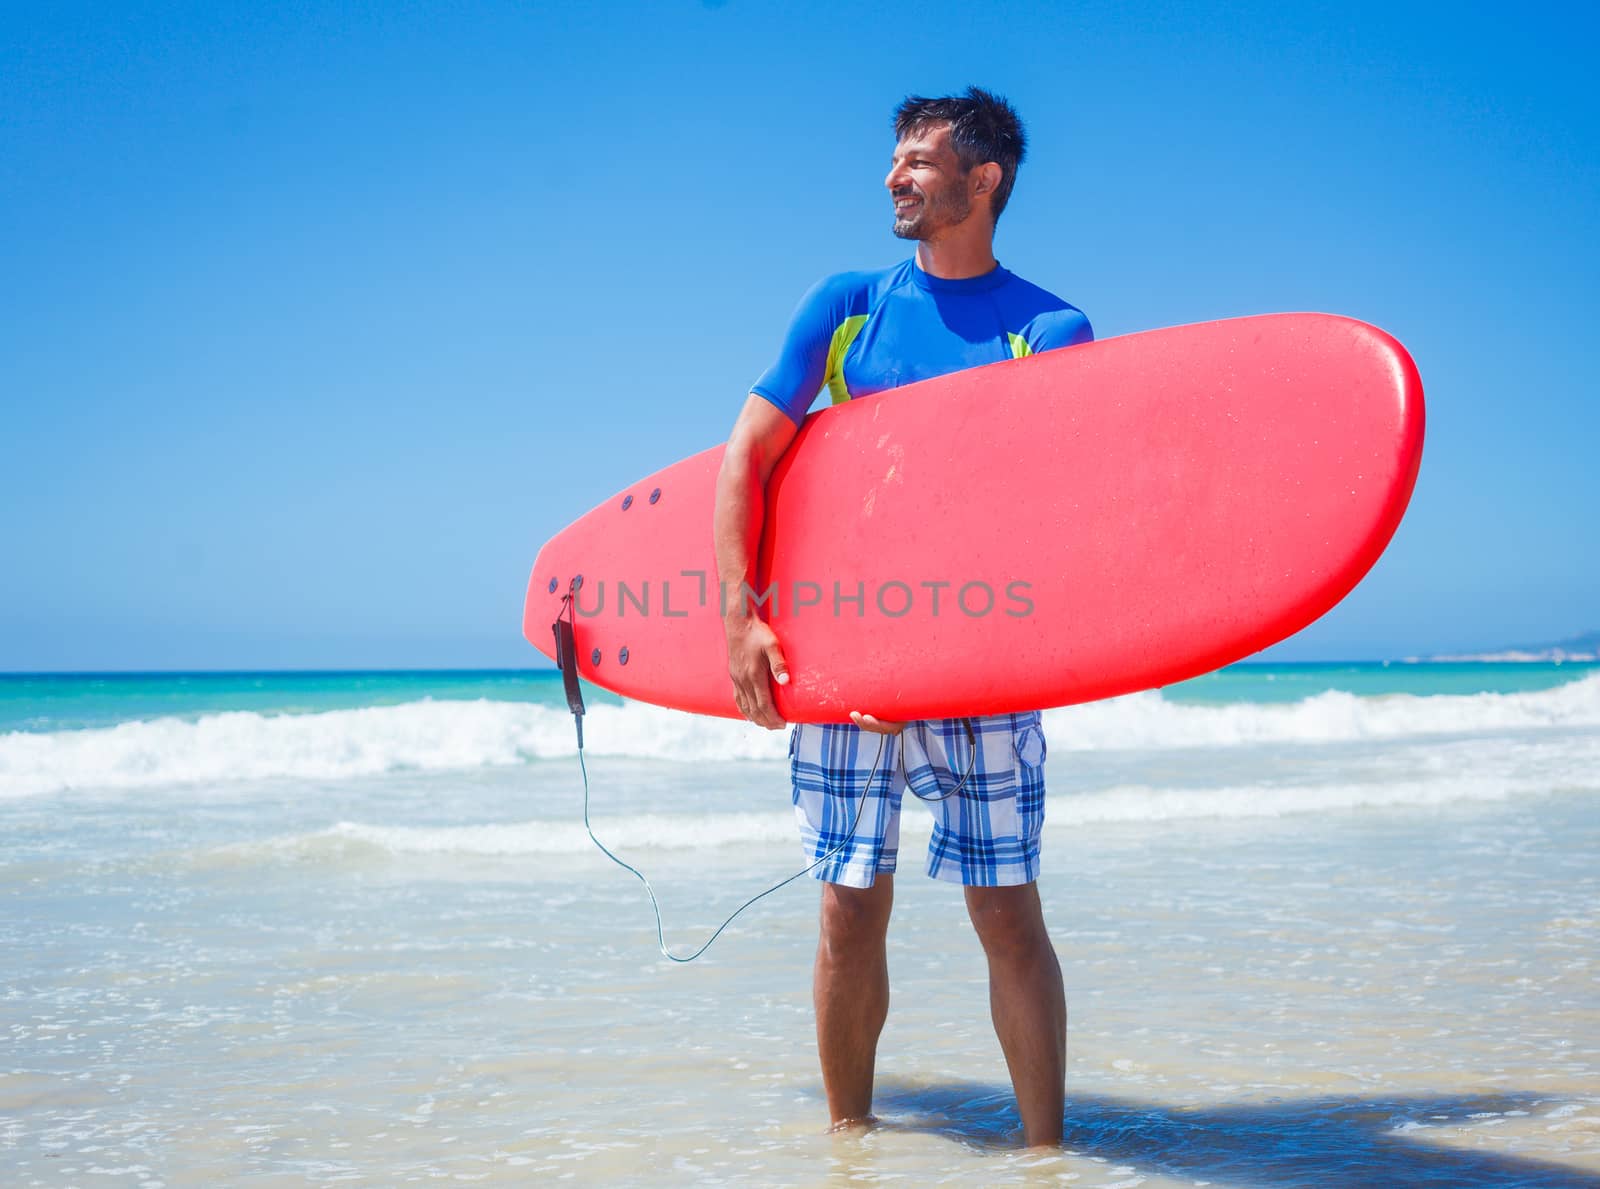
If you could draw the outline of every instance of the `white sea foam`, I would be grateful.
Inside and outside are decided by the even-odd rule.
[[[1333,690],[1291,703],[1235,702],[1215,705],[1167,702],[1156,690],[1046,713],[1046,723],[1052,747],[1072,750],[1137,749],[1230,746],[1264,743],[1322,743],[1474,734],[1536,728],[1600,726],[1600,674],[1550,689],[1523,693],[1419,696],[1404,693],[1364,697]]]
[[[531,821],[506,825],[423,828],[378,826],[351,822],[339,823],[319,836],[363,843],[397,854],[467,854],[483,856],[507,856],[529,854],[567,854],[592,851],[594,847],[581,821]],[[796,829],[792,811],[669,815],[653,814],[595,820],[595,833],[609,847],[617,851],[690,849],[761,843],[796,844]]]
[[[1469,802],[1492,802],[1549,792],[1549,785],[1539,780],[1449,777],[1436,780],[1265,787],[1249,785],[1214,788],[1121,785],[1093,791],[1049,796],[1046,830],[1064,830],[1104,824],[1280,817],[1374,808],[1434,807]],[[488,857],[587,853],[594,848],[581,822],[545,820],[492,826],[392,827],[347,821],[315,834],[277,840],[273,848],[316,852],[339,843],[356,843],[392,854],[466,855]],[[594,832],[609,848],[624,853],[765,844],[796,845],[795,823],[790,811],[653,814],[595,819]],[[901,822],[902,841],[920,842],[931,831],[932,815],[908,805]]]
[[[446,771],[521,764],[531,760],[575,755],[573,720],[564,710],[522,702],[476,701],[424,701],[395,706],[301,714],[222,713],[193,720],[167,718],[123,723],[113,727],[43,733],[12,732],[0,736],[0,796],[17,796],[87,788],[146,788],[174,784],[222,783],[278,778],[334,779],[401,771]],[[782,758],[785,739],[730,720],[708,719],[639,705],[591,707],[586,720],[586,749],[591,755],[654,757],[683,761]]]
[[[424,701],[395,706],[301,714],[222,713],[191,720],[168,718],[123,723],[113,727],[40,733],[12,732],[0,735],[0,796],[26,796],[76,789],[140,789],[179,784],[218,784],[279,778],[336,779],[402,771],[461,771],[574,755],[572,719],[561,709],[526,702]],[[1552,689],[1514,694],[1361,697],[1334,691],[1284,705],[1245,702],[1211,705],[1171,702],[1155,691],[1047,713],[1051,747],[1071,751],[1284,745],[1468,735],[1548,728],[1600,728],[1600,674]],[[783,759],[786,737],[738,723],[630,704],[593,706],[584,732],[590,755],[693,762]]]

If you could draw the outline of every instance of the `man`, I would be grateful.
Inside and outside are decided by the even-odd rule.
[[[908,724],[881,721],[863,709],[846,724],[796,725],[790,742],[797,818],[813,860],[841,845],[839,822],[860,821],[846,844],[814,873],[823,883],[814,991],[819,1052],[830,1114],[836,1127],[869,1121],[876,1047],[889,1005],[885,939],[891,909],[901,796],[908,778],[914,793],[937,796],[928,874],[964,883],[967,907],[989,962],[992,1018],[1009,1068],[1028,1146],[1061,1142],[1067,1016],[1060,970],[1043,921],[1036,885],[1044,800],[1044,740],[1036,713]],[[718,481],[714,529],[719,576],[726,593],[753,583],[768,478],[824,384],[836,403],[949,372],[1087,341],[1093,336],[1082,312],[1000,267],[993,253],[994,226],[1008,199],[1026,146],[1021,122],[1005,100],[973,87],[960,97],[907,99],[895,113],[896,145],[888,177],[896,236],[917,242],[915,258],[889,270],[828,276],[804,297],[792,321],[779,360],[755,385],[731,433]],[[780,729],[769,683],[789,680],[781,644],[749,598],[732,597],[724,619],[737,706],[753,723]],[[963,796],[979,798],[982,812],[961,812]]]

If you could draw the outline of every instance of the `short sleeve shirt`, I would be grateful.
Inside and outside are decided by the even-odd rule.
[[[1081,310],[999,266],[982,276],[957,280],[937,278],[921,270],[913,259],[886,270],[837,274],[821,280],[803,297],[791,321],[780,356],[752,388],[799,424],[824,386],[835,403],[960,370],[1093,340],[1090,323]]]

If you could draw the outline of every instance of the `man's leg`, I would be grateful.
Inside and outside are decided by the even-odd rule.
[[[1067,1015],[1061,971],[1044,923],[1036,882],[1016,886],[986,887],[968,886],[965,891],[968,910],[989,962],[991,1015],[1011,1075],[1028,1146],[1059,1145],[1063,1126]]]
[[[822,1073],[831,1119],[834,1126],[870,1117],[876,1046],[888,1011],[889,989],[885,939],[893,900],[893,875],[881,871],[870,888],[860,889],[832,883],[823,884],[819,944],[814,967],[814,999]]]

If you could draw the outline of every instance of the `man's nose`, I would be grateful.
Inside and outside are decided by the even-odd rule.
[[[892,165],[885,179],[885,185],[891,192],[907,184],[906,171],[901,164]]]

